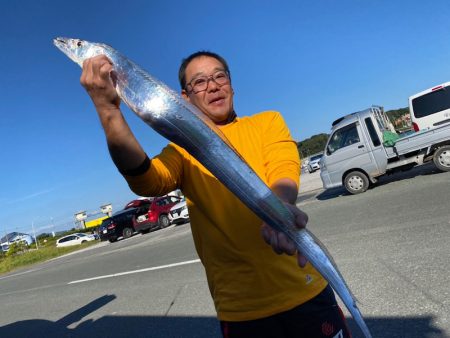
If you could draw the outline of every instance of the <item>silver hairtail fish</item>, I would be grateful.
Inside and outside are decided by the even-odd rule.
[[[308,230],[296,228],[294,217],[284,204],[256,174],[236,151],[223,134],[209,118],[160,81],[154,78],[137,65],[108,45],[76,39],[56,38],[53,43],[71,59],[81,66],[84,60],[101,54],[106,55],[113,63],[116,90],[123,101],[143,120],[152,128],[164,137],[185,149],[201,163],[246,205],[265,222],[275,229],[284,233],[295,243],[298,249],[329,283],[342,300],[367,338],[371,335],[356,304],[355,299],[331,257],[323,246]]]

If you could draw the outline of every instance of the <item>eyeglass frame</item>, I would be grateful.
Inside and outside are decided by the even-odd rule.
[[[228,71],[224,69],[219,69],[209,76],[203,75],[196,77],[194,77],[191,81],[186,84],[184,88],[188,95],[192,93],[197,94],[206,90],[207,90],[210,81],[214,81],[214,83],[220,87],[231,83],[231,79],[230,75]],[[205,78],[206,82],[206,86],[204,89],[196,91],[194,89],[194,85],[193,87],[192,82],[201,78]],[[226,76],[227,82],[223,83],[224,84],[219,84],[213,76],[220,72],[221,72]],[[188,86],[191,86],[191,90],[188,90]]]

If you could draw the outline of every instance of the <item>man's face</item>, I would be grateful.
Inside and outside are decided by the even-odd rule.
[[[182,96],[188,101],[196,106],[213,120],[217,124],[222,124],[227,123],[227,120],[230,114],[233,110],[233,91],[230,82],[223,85],[220,85],[211,78],[207,79],[207,86],[205,90],[197,92],[193,89],[191,85],[187,85],[187,90],[182,89]],[[195,83],[195,80],[201,77],[207,76],[208,77],[215,74],[220,74],[220,72],[225,70],[220,61],[212,57],[206,56],[200,56],[200,57],[193,59],[188,65],[185,72],[186,84]]]

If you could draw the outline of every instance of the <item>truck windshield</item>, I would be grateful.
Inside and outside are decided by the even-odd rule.
[[[347,146],[360,142],[360,140],[357,128],[356,123],[353,123],[349,125],[335,131],[331,137],[329,142],[327,146],[327,154],[329,155],[338,150]]]
[[[419,118],[427,116],[450,108],[450,87],[445,87],[441,89],[416,98],[412,100],[413,110],[415,117]]]

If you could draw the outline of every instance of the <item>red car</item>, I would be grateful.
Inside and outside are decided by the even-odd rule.
[[[158,228],[164,228],[170,225],[170,221],[168,215],[171,207],[181,201],[181,197],[171,196],[165,196],[161,197],[156,197],[152,199],[140,199],[129,202],[124,209],[137,208],[136,215],[133,220],[133,224],[136,231],[143,233],[147,233],[151,230]]]

